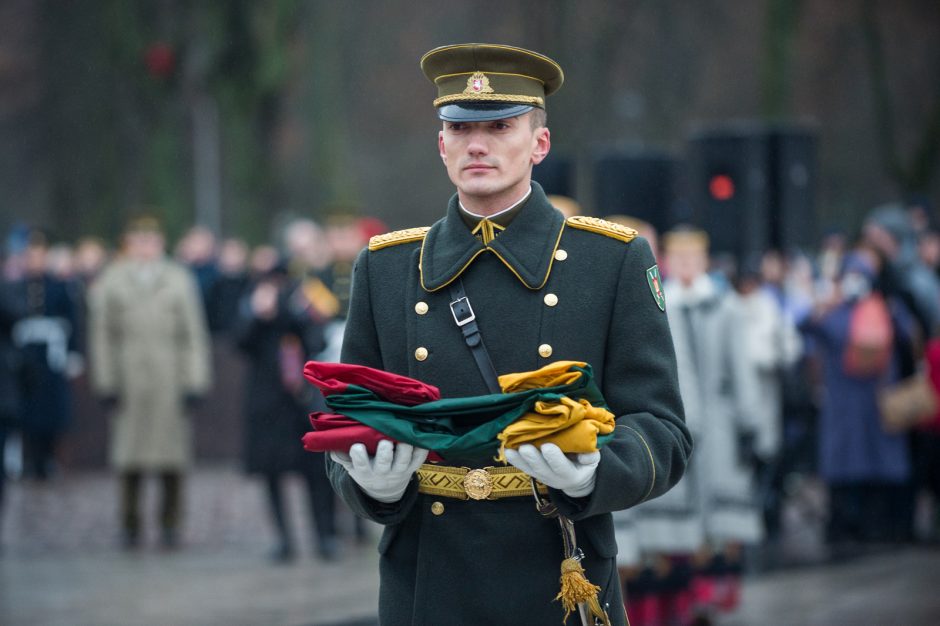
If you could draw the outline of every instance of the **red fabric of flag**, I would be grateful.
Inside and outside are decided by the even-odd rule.
[[[315,431],[304,434],[302,440],[305,450],[313,452],[328,452],[333,451],[348,452],[351,446],[356,443],[364,444],[369,455],[374,457],[378,442],[384,439],[394,440],[371,427],[343,415],[320,412],[310,414],[310,422]],[[443,459],[436,453],[431,451],[428,461],[438,462]]]
[[[304,377],[326,396],[342,393],[352,384],[368,389],[387,401],[406,406],[412,406],[440,399],[440,392],[438,388],[411,378],[364,366],[347,364],[310,361],[304,366]]]

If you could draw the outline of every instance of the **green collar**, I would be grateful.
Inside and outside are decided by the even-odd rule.
[[[434,224],[428,232],[422,245],[420,266],[422,287],[427,291],[437,291],[455,280],[481,253],[488,252],[495,254],[528,289],[539,290],[547,281],[565,222],[564,218],[548,201],[541,187],[533,181],[531,194],[505,229],[487,245],[473,235],[461,215],[456,194],[451,198],[446,216]]]
[[[458,204],[458,211],[465,224],[470,228],[472,233],[477,234],[479,239],[480,223],[483,221],[488,221],[492,223],[496,229],[497,233],[503,231],[528,202],[531,197],[531,192],[525,199],[509,210],[499,214],[494,217],[483,217],[472,214],[464,210],[460,210]],[[484,242],[489,241],[493,237],[483,237]]]

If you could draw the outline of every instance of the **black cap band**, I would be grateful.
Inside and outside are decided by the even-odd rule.
[[[452,122],[475,122],[490,121],[515,117],[522,115],[530,111],[535,107],[529,105],[498,103],[469,103],[465,102],[458,104],[449,104],[438,107],[438,117],[442,120]]]

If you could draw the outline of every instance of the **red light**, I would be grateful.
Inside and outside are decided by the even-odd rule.
[[[714,199],[721,201],[726,201],[731,199],[735,193],[735,188],[734,183],[731,177],[723,174],[713,176],[709,182],[709,192]]]
[[[176,56],[172,47],[168,44],[164,42],[155,42],[148,47],[144,54],[144,62],[150,75],[155,78],[164,79],[171,75],[175,68],[176,60]]]

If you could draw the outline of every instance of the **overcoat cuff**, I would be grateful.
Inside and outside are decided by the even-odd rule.
[[[391,525],[403,522],[414,505],[418,497],[418,484],[416,478],[412,479],[401,499],[397,502],[387,503],[380,502],[366,495],[350,476],[346,474],[343,479],[344,485],[342,491],[347,504],[360,516],[383,525]]]

